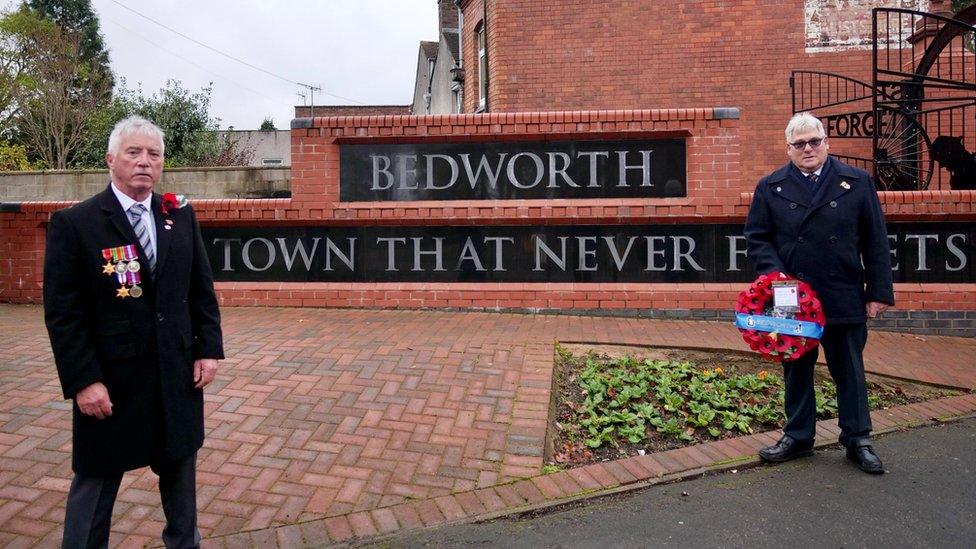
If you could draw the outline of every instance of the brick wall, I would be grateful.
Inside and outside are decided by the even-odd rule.
[[[667,2],[659,0],[595,0],[567,2],[540,2],[536,0],[492,0],[487,2],[489,69],[489,112],[688,108],[702,105],[734,105],[741,109],[740,141],[750,160],[742,165],[743,186],[752,185],[763,175],[786,161],[783,130],[791,112],[790,70],[798,69],[829,71],[871,82],[871,48],[808,48],[807,6],[819,4],[813,0],[775,0],[708,2]],[[856,16],[859,32],[870,32],[870,11],[874,6],[941,8],[945,0],[853,0],[841,4],[821,1],[822,12],[810,16],[849,25]],[[463,0],[464,111],[474,112],[477,99],[477,55],[474,29],[483,21],[483,0]]]
[[[741,173],[740,122],[731,110],[693,109],[415,116],[369,116],[299,119],[292,124],[292,198],[269,200],[202,200],[192,202],[203,224],[210,226],[369,225],[490,225],[700,223],[742,223],[751,198]],[[687,136],[688,197],[681,198],[641,199],[387,202],[339,202],[339,143],[386,142],[440,142],[644,137]],[[483,309],[712,318],[727,314],[741,288],[741,284],[703,284],[403,283],[282,283],[222,282],[216,285],[223,305]],[[40,301],[45,227],[51,212],[71,204],[66,202],[3,204],[0,213],[0,301],[23,303]],[[976,283],[962,284],[896,284],[899,309],[934,330],[951,330],[960,335],[976,335]],[[926,220],[957,221],[976,220],[976,191],[926,191],[909,193],[882,193],[882,203],[890,221]],[[931,321],[948,320],[948,325],[940,328]]]

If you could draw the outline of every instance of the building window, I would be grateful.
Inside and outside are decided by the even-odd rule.
[[[487,84],[488,72],[486,47],[485,26],[483,22],[476,30],[476,41],[478,49],[478,108],[482,110],[486,109],[487,95]]]

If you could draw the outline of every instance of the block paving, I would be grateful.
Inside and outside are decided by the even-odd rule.
[[[198,460],[199,525],[207,547],[291,547],[326,544],[444,523],[496,516],[588,495],[654,483],[711,468],[754,463],[756,449],[777,440],[778,432],[764,433],[541,475],[556,341],[744,350],[738,331],[726,323],[633,318],[428,311],[227,308],[223,310],[227,357],[206,395],[207,438]],[[40,306],[0,305],[0,530],[0,547],[57,547],[60,541],[65,498],[70,482],[70,402],[62,400]],[[962,389],[963,395],[876,412],[872,415],[878,432],[976,412],[976,339],[872,332],[865,357],[870,372]],[[146,468],[125,474],[113,517],[112,547],[158,546],[164,522],[155,476]],[[835,442],[838,431],[832,420],[817,424],[821,445]]]

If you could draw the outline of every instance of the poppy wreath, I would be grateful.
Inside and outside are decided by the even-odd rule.
[[[774,361],[795,360],[819,345],[819,337],[825,324],[825,318],[821,304],[814,291],[807,283],[780,272],[772,272],[760,276],[745,290],[740,293],[736,306],[737,318],[736,323],[745,342],[754,350]],[[792,319],[796,325],[806,324],[807,328],[803,333],[811,333],[817,336],[787,334],[777,331],[770,331],[750,327],[750,323],[757,318],[773,321],[781,320],[770,318],[773,307],[773,281],[796,281],[797,285],[799,310]],[[745,315],[748,323],[739,321]]]

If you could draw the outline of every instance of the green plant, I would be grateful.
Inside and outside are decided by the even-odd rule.
[[[25,171],[33,169],[27,157],[26,148],[22,145],[11,144],[5,141],[0,140],[0,171]]]
[[[830,417],[837,414],[838,406],[836,395],[836,387],[833,383],[825,382],[815,387],[816,415],[821,418]]]

